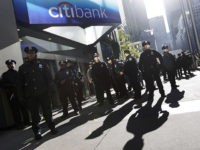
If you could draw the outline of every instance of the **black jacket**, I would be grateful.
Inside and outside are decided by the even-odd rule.
[[[162,55],[158,52],[154,50],[152,50],[148,49],[150,50],[146,50],[140,55],[139,66],[139,67],[142,72],[143,73],[147,74],[152,73],[159,73],[161,68],[162,68],[162,61],[163,63]]]
[[[19,94],[20,98],[31,98],[29,97],[39,96],[44,94],[47,95],[49,91],[52,87],[53,86],[53,82],[51,74],[47,66],[44,64],[40,62],[35,60],[36,61],[28,61],[19,67],[18,76],[18,80]]]
[[[124,71],[125,75],[127,75],[130,79],[138,77],[138,66],[136,60],[133,56],[129,55],[126,57],[126,61],[124,65]]]
[[[163,66],[166,71],[174,71],[176,68],[176,63],[175,58],[172,54],[168,53],[164,53],[163,58]]]

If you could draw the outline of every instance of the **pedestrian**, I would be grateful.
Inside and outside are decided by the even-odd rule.
[[[168,76],[168,80],[170,81],[172,91],[173,90],[175,89],[179,86],[177,85],[176,84],[175,76],[176,74],[176,64],[175,57],[171,54],[169,53],[169,49],[167,45],[163,45],[162,47],[163,53],[163,66],[165,69]]]
[[[149,41],[145,41],[141,43],[143,44],[142,45],[144,50],[140,56],[139,63],[139,67],[143,75],[146,85],[146,87],[149,93],[148,100],[149,98],[149,102],[152,102],[153,100],[155,87],[154,85],[154,81],[156,81],[159,91],[161,95],[161,97],[166,97],[160,77],[160,72],[162,64],[162,58],[161,54],[156,51],[151,49],[150,47],[150,43]]]
[[[105,63],[100,61],[99,55],[96,52],[94,55],[94,63],[92,69],[92,79],[94,83],[96,92],[96,97],[99,104],[99,106],[103,105],[104,101],[104,92],[106,92],[107,96],[107,98],[110,104],[114,104],[114,101],[113,101],[110,89],[111,87],[111,78],[109,74],[109,71]]]
[[[10,59],[5,62],[5,63],[7,66],[8,70],[2,74],[1,82],[1,86],[5,89],[7,96],[8,99],[10,104],[13,116],[15,123],[16,128],[19,129],[23,129],[25,126],[30,125],[30,122],[28,110],[26,108],[24,104],[19,101],[17,90],[17,86],[18,74],[16,70],[15,71],[16,61],[11,59]]]
[[[37,53],[38,49],[35,47],[25,47],[24,51],[25,51],[27,57],[26,62],[19,67],[18,75],[19,81],[18,89],[19,93],[20,100],[25,103],[26,103],[29,109],[31,114],[32,124],[32,129],[36,140],[38,140],[42,138],[41,131],[39,126],[40,118],[39,109],[41,105],[43,115],[48,126],[51,131],[51,134],[56,134],[57,132],[55,128],[55,125],[52,119],[52,114],[51,103],[49,95],[49,92],[53,85],[53,82],[51,74],[48,68],[44,63],[40,62],[37,58]]]

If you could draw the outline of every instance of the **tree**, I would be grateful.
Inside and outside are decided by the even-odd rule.
[[[137,59],[139,56],[139,52],[136,48],[135,50],[134,43],[131,43],[130,40],[130,35],[124,32],[122,29],[118,28],[118,32],[120,43],[120,54],[121,52],[120,56],[122,59],[125,58],[124,54],[124,50],[129,50],[131,54],[135,56]]]

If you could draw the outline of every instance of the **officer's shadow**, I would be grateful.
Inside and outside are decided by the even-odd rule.
[[[148,103],[129,118],[127,126],[127,131],[134,134],[134,138],[128,141],[124,147],[123,149],[126,150],[134,150],[132,149],[138,150],[142,150],[144,144],[143,135],[147,133],[157,129],[160,127],[167,121],[169,113],[167,111],[163,111],[161,108],[161,104],[162,105],[164,99],[162,98],[160,98],[156,104],[152,107],[151,108],[151,104],[148,104]]]
[[[115,126],[127,116],[125,115],[127,115],[132,111],[133,107],[133,106],[135,102],[133,100],[123,106],[119,109],[118,110],[113,112],[108,115],[108,117],[104,120],[103,125],[99,127],[99,128],[95,130],[87,137],[85,138],[88,139],[93,139],[97,137],[98,137],[103,134],[104,131],[111,128]]]
[[[179,107],[179,101],[184,98],[185,91],[181,91],[181,92],[177,89],[172,90],[169,94],[168,94],[166,99],[165,102],[169,104],[170,107],[174,108]]]

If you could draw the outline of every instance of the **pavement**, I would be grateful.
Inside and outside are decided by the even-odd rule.
[[[141,101],[143,101],[141,108],[137,108],[136,101],[131,98],[117,102],[113,106],[106,103],[103,107],[97,107],[95,97],[91,97],[84,105],[84,108],[80,115],[76,116],[71,112],[69,117],[64,119],[60,117],[62,114],[60,110],[56,110],[53,114],[57,130],[58,128],[58,134],[52,136],[43,120],[41,124],[43,135],[43,139],[38,141],[34,140],[31,128],[29,126],[23,130],[16,130],[12,129],[10,130],[0,131],[0,150],[30,150],[34,149],[43,150],[118,150],[125,150],[200,150],[200,71],[195,71],[193,78],[187,79],[177,80],[177,84],[181,86],[177,90],[171,91],[169,82],[163,84],[166,92],[167,98],[162,99],[157,89],[155,92],[154,101],[152,106],[146,105],[146,96],[144,95]]]

